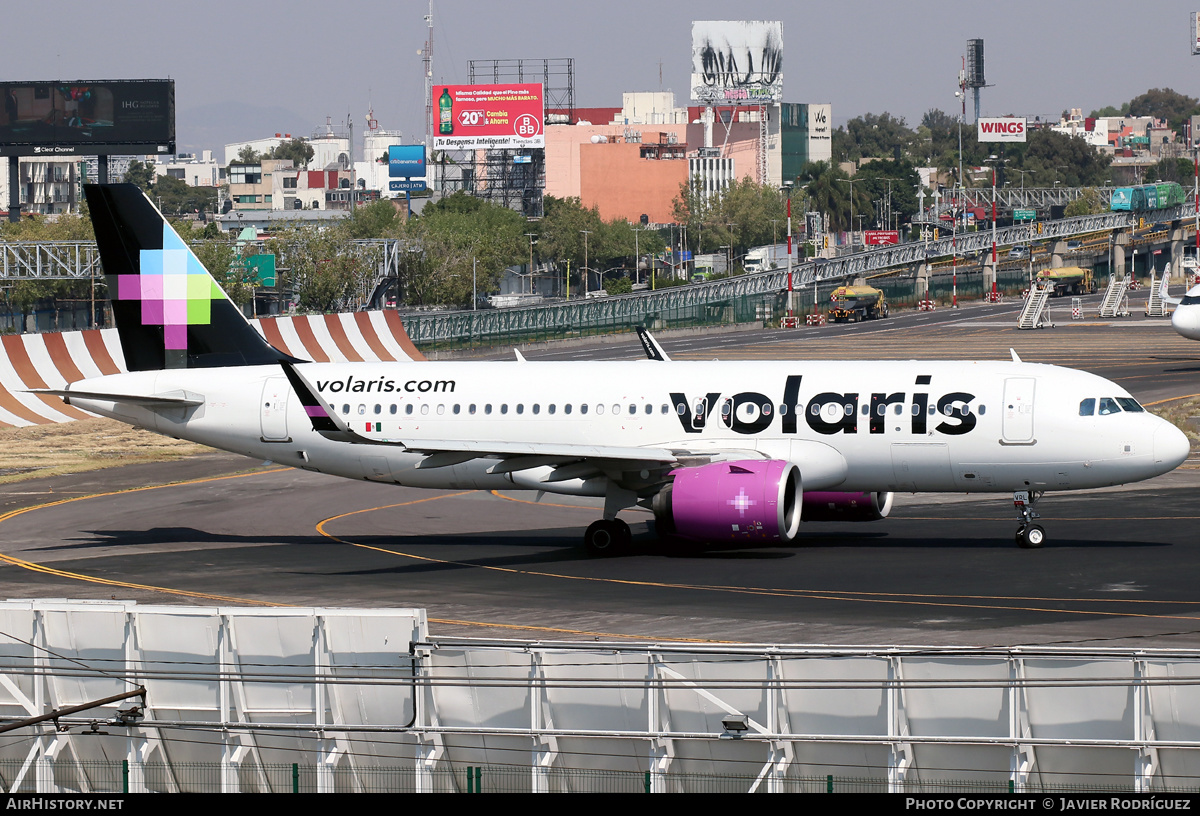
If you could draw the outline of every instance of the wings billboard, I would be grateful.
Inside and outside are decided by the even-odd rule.
[[[542,84],[493,84],[489,85],[436,85],[433,89],[433,104],[438,116],[433,145],[433,149],[455,149],[472,150],[545,148],[543,89]]]
[[[175,152],[174,80],[79,80],[75,81],[0,82],[0,155],[48,155],[171,154]]]
[[[761,104],[783,101],[783,34],[781,21],[692,21],[692,51],[691,100],[708,105]]]

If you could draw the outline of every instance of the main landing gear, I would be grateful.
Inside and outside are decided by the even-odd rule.
[[[632,533],[628,525],[620,519],[602,519],[592,523],[585,532],[584,539],[585,548],[590,555],[597,556],[610,556],[628,550],[632,544]]]
[[[1015,536],[1016,544],[1022,548],[1040,548],[1045,541],[1046,533],[1043,527],[1031,522],[1041,516],[1033,509],[1045,491],[1015,491],[1013,495],[1014,505],[1023,518]]]

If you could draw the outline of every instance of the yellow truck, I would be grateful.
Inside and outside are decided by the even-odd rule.
[[[1096,287],[1093,277],[1092,270],[1073,266],[1046,269],[1039,272],[1037,277],[1039,282],[1051,282],[1054,288],[1052,295],[1057,296],[1089,294],[1096,292]]]
[[[840,286],[831,293],[831,307],[828,311],[828,320],[835,322],[852,322],[887,317],[889,312],[883,291],[869,286]]]

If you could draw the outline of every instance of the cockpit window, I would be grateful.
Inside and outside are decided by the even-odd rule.
[[[1180,305],[1187,305],[1200,304],[1200,295],[1186,295],[1180,300]]]
[[[1117,398],[1117,401],[1121,408],[1128,412],[1144,412],[1144,409],[1135,399],[1126,397],[1127,398]]]
[[[1114,398],[1105,397],[1100,399],[1099,408],[1099,413],[1101,416],[1113,414],[1121,412],[1121,409]]]
[[[1093,398],[1087,398],[1082,400],[1079,407],[1079,416],[1092,416],[1095,414],[1096,400]]]

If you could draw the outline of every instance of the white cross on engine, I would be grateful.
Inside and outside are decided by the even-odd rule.
[[[727,500],[727,504],[731,505],[739,511],[739,515],[744,517],[746,510],[758,503],[746,495],[744,488],[741,488],[738,495],[731,499]]]

